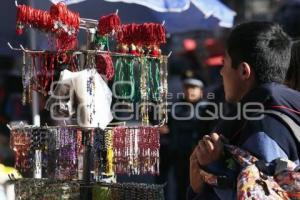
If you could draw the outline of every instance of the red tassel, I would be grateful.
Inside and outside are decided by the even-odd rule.
[[[128,44],[128,45],[133,43],[139,46],[159,45],[166,42],[166,34],[165,29],[161,24],[149,23],[145,23],[143,24],[132,24],[122,25],[121,29],[117,36],[117,40],[121,43]]]
[[[98,31],[100,35],[105,35],[110,33],[114,30],[116,30],[117,31],[121,25],[121,21],[118,15],[114,14],[109,15],[100,17],[98,25]]]
[[[166,40],[165,35],[166,35],[164,26],[160,25],[162,24],[149,23],[145,23],[140,26],[140,31],[139,33],[141,34],[139,38],[144,42],[143,44],[148,46],[151,45],[159,45],[166,42]]]
[[[62,33],[56,37],[56,48],[59,50],[69,50],[76,49],[77,45],[77,37],[73,35],[71,35],[71,36],[66,33]]]
[[[151,56],[156,57],[160,56],[160,53],[158,49],[153,49],[151,52]]]
[[[110,55],[108,54],[101,54],[97,56],[97,70],[99,74],[105,74],[107,79],[107,80],[111,80],[113,78],[114,74],[114,69],[112,59]]]
[[[18,35],[22,35],[24,32],[23,28],[17,28],[16,31],[17,36]]]
[[[56,35],[57,33],[56,40],[56,48],[59,50],[68,50],[75,49],[77,46],[77,37],[76,37],[79,30],[80,18],[79,13],[70,11],[64,3],[60,2],[60,3],[51,6],[50,10],[50,14],[53,20],[56,21],[62,22],[63,24],[67,26],[67,30],[61,28],[55,29]]]
[[[61,21],[64,24],[74,28],[77,31],[79,29],[80,19],[79,13],[70,11],[64,3],[60,2],[60,3],[51,6],[50,10],[50,14],[53,19],[57,21]]]

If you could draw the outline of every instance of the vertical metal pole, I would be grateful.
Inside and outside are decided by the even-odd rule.
[[[87,38],[86,45],[86,49],[92,49],[94,47],[93,43],[95,39],[96,29],[94,28],[89,28],[85,31],[87,31]]]
[[[90,175],[91,167],[91,143],[90,143],[92,135],[92,130],[88,130],[90,131],[84,131],[83,134],[84,150],[84,154],[83,173],[83,182],[84,186],[90,186],[91,174]],[[81,190],[81,199],[84,200],[88,200],[92,198],[92,189],[89,187],[83,187]]]
[[[32,115],[33,125],[38,126],[40,126],[39,104],[39,102],[38,94],[36,91],[32,91]],[[41,150],[36,150],[35,153],[35,163],[34,178],[42,178],[42,154]],[[36,32],[32,29],[30,29],[29,36],[30,45],[30,49],[36,49],[37,47],[37,45],[36,40],[37,42],[36,36]],[[34,7],[34,0],[29,0],[29,5],[32,7]]]
[[[38,93],[35,91],[33,91],[32,94],[32,113],[33,125],[38,126],[40,126],[40,122],[39,107],[39,102]],[[30,49],[36,49],[37,47],[37,39],[36,32],[32,29],[30,29],[29,36],[30,45]],[[33,7],[34,7],[34,0],[30,0],[29,3],[30,6]]]
[[[83,133],[84,139],[83,137],[84,145],[84,149],[83,168],[83,181],[86,186],[90,186],[91,176],[91,143],[90,143],[92,135],[92,130],[88,130],[90,131],[86,131]],[[87,30],[87,34],[86,49],[93,49],[93,43],[96,31],[94,28],[88,28]],[[82,190],[81,195],[81,199],[86,200],[88,200],[92,198],[92,192],[91,188],[87,187],[84,187]],[[88,62],[87,59],[86,62]]]

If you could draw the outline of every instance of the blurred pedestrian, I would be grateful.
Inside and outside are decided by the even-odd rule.
[[[189,184],[189,157],[198,140],[204,135],[208,133],[208,129],[205,122],[198,119],[202,116],[207,105],[203,100],[204,83],[201,79],[201,74],[197,71],[188,70],[183,74],[182,79],[184,94],[179,100],[172,105],[172,109],[167,126],[162,128],[162,132],[167,133],[170,139],[170,141],[166,160],[162,160],[162,165],[168,160],[174,163],[174,169],[176,189],[176,198],[180,200],[185,198],[186,190]],[[173,159],[173,161],[169,160]]]

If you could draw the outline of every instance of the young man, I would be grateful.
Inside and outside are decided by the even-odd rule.
[[[225,97],[228,102],[239,102],[242,109],[242,114],[245,113],[243,109],[245,105],[255,102],[257,106],[251,106],[251,108],[262,108],[266,110],[276,110],[281,112],[288,116],[295,122],[300,125],[300,93],[296,91],[292,90],[281,84],[284,80],[286,72],[288,68],[291,54],[291,43],[290,39],[277,24],[269,22],[249,22],[238,26],[233,30],[227,42],[227,49],[224,60],[224,65],[221,71],[223,79],[225,93]],[[269,162],[279,157],[286,158],[299,163],[299,145],[287,125],[276,117],[270,115],[266,115],[261,119],[253,120],[246,116],[256,116],[258,113],[253,112],[238,119],[227,121],[225,120],[219,125],[213,134],[204,136],[200,141],[190,157],[190,182],[191,186],[188,193],[188,199],[236,199],[236,191],[231,187],[222,189],[215,187],[213,188],[205,184],[199,172],[199,168],[216,173],[229,175],[238,173],[238,169],[232,173],[228,168],[224,159],[224,150],[220,135],[226,136],[230,143],[238,146],[248,151],[259,158]]]

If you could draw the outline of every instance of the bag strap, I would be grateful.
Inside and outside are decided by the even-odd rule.
[[[298,143],[300,143],[300,125],[299,125],[287,115],[281,112],[274,110],[268,110],[264,111],[265,114],[269,114],[277,117],[287,125],[292,132]]]

